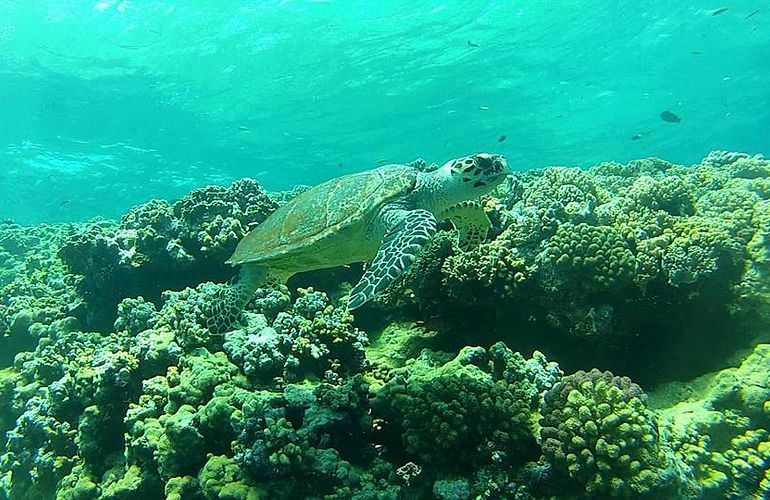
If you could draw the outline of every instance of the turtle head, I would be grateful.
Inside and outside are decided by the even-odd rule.
[[[445,181],[445,188],[449,196],[460,201],[474,199],[490,192],[506,178],[510,172],[507,162],[503,156],[484,153],[477,154],[449,161],[439,169]]]

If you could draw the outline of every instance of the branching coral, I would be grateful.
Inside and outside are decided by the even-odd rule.
[[[580,371],[564,378],[545,395],[542,411],[541,434],[543,454],[554,467],[574,481],[590,495],[610,494],[614,497],[636,498],[640,496],[664,495],[675,486],[671,459],[664,444],[659,441],[656,418],[647,408],[643,391],[628,379],[614,376],[610,373],[593,370],[589,372]]]
[[[476,467],[488,464],[517,462],[531,454],[534,448],[534,437],[531,419],[533,407],[538,403],[539,385],[547,387],[548,382],[527,368],[524,358],[511,352],[500,343],[487,352],[482,348],[464,348],[455,359],[438,366],[432,364],[430,357],[423,356],[396,373],[394,377],[378,391],[375,407],[375,415],[382,419],[387,431],[399,435],[407,454],[421,463],[448,470],[461,470],[464,466]]]
[[[111,312],[120,300],[126,297],[141,295],[148,299],[157,300],[163,290],[178,289],[211,279],[222,281],[228,279],[232,273],[224,263],[235,248],[239,240],[277,208],[277,204],[255,180],[245,179],[234,183],[228,188],[212,186],[195,190],[172,205],[165,201],[153,200],[128,212],[117,227],[110,224],[88,224],[70,236],[62,245],[59,254],[71,272],[82,276],[82,290],[92,310]],[[98,318],[94,324],[100,327],[107,318]]]
[[[359,372],[364,368],[364,347],[367,343],[367,336],[353,325],[353,317],[344,308],[331,305],[326,294],[310,289],[299,289],[297,298],[291,306],[277,313],[270,325],[264,316],[252,316],[246,327],[227,333],[224,345],[225,351],[237,362],[243,366],[246,374],[256,381],[266,382],[277,378],[287,381],[295,381],[304,377],[313,376],[331,381],[338,380],[345,374]]]

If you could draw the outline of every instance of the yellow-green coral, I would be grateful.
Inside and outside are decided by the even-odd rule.
[[[675,223],[671,231],[672,237],[662,256],[661,265],[670,283],[674,285],[690,284],[706,278],[713,274],[720,272],[729,276],[731,272],[735,276],[739,270],[738,265],[742,256],[742,245],[731,235],[728,225],[719,219],[711,219],[700,217],[692,217],[682,221]]]
[[[245,481],[244,475],[238,465],[231,458],[224,456],[211,456],[198,475],[198,482],[205,498],[213,500],[257,500],[260,496],[258,489]]]
[[[547,241],[545,252],[546,261],[553,265],[562,278],[574,283],[581,283],[588,289],[604,289],[632,284],[637,266],[635,256],[619,232],[610,226],[593,226],[583,223],[575,225],[566,223],[559,226],[555,235]]]
[[[464,466],[478,466],[499,462],[515,462],[531,455],[534,446],[531,416],[532,392],[537,383],[533,378],[511,376],[514,372],[524,373],[524,357],[500,357],[501,351],[507,351],[504,346],[499,345],[488,350],[466,347],[453,360],[435,367],[427,353],[413,363],[396,372],[393,378],[379,389],[374,404],[375,413],[389,429],[399,435],[409,456],[420,462],[451,470],[459,470]]]
[[[653,400],[660,418],[661,432],[671,444],[681,465],[694,480],[689,487],[692,496],[739,498],[762,498],[768,491],[767,477],[770,466],[770,439],[768,435],[770,414],[770,344],[759,344],[740,366],[705,375],[687,384],[674,384],[657,389]]]
[[[481,293],[491,293],[500,298],[510,298],[523,284],[531,276],[531,270],[527,268],[527,263],[509,243],[508,236],[513,232],[506,232],[493,242],[482,246],[469,252],[457,255],[453,255],[446,259],[442,268],[445,284],[450,295],[469,300],[475,295]]]
[[[544,456],[557,470],[565,474],[590,495],[610,495],[616,497],[634,497],[670,493],[677,486],[671,465],[671,458],[658,436],[655,417],[647,408],[643,391],[626,378],[613,376],[610,372],[591,371],[587,372],[580,371],[564,378],[545,395],[542,413],[540,437]]]

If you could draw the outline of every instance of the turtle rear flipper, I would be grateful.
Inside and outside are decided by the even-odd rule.
[[[241,269],[239,276],[236,282],[222,289],[222,293],[218,297],[216,320],[211,329],[218,333],[223,333],[230,330],[233,326],[237,324],[245,307],[252,299],[256,290],[261,287],[285,284],[290,275],[286,273],[279,272],[263,265],[253,264],[244,264]]]
[[[428,210],[394,210],[388,214],[388,218],[398,221],[385,236],[379,250],[371,264],[366,270],[360,281],[351,291],[348,303],[348,310],[354,310],[369,301],[383,291],[397,278],[408,270],[419,252],[436,231],[436,219]]]

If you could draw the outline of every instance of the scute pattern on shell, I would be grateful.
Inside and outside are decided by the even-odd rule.
[[[309,246],[332,233],[354,225],[383,205],[411,191],[415,186],[418,172],[415,168],[403,165],[387,165],[376,169],[332,179],[301,194],[283,206],[242,240],[229,262],[233,265],[264,262],[279,257],[297,249]]]

